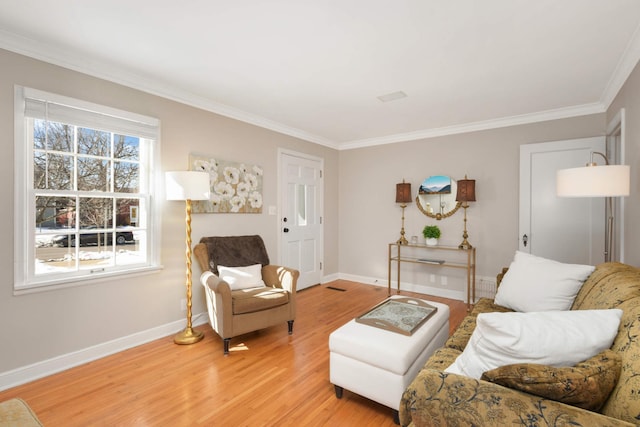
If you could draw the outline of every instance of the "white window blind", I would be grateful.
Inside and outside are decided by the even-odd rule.
[[[54,101],[42,99],[42,92],[31,90],[25,90],[25,104],[24,115],[28,117],[86,127],[99,130],[103,130],[150,139],[156,139],[158,135],[158,119],[151,118],[131,113],[119,112],[105,107],[96,112],[97,108],[92,109],[88,103],[76,103],[77,105],[69,105],[64,103],[65,99],[59,96],[53,97]]]

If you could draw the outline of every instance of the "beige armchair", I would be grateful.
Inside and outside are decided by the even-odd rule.
[[[296,293],[296,285],[299,274],[297,270],[270,264],[264,243],[259,235],[247,236],[203,237],[194,249],[194,254],[202,270],[201,283],[205,289],[208,313],[211,327],[224,341],[224,354],[228,354],[231,338],[250,332],[279,324],[286,321],[288,325],[288,334],[292,334],[296,311],[295,301]],[[233,267],[244,267],[262,263],[262,279],[266,286],[254,288],[232,290],[231,285],[219,277],[218,266]]]

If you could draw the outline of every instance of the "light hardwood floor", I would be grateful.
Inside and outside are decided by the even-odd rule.
[[[19,396],[30,405],[45,426],[342,426],[393,426],[392,410],[345,390],[342,399],[337,399],[329,379],[328,337],[331,332],[387,297],[387,289],[341,280],[310,288],[298,293],[297,312],[293,335],[289,336],[285,324],[231,339],[231,355],[223,356],[222,341],[206,324],[196,328],[205,331],[204,340],[192,346],[174,345],[171,336],[20,386],[0,392],[0,401]],[[463,302],[402,291],[401,294],[447,303],[451,308],[450,329],[454,330],[466,314],[466,306]],[[331,290],[329,286],[345,290],[341,291]]]

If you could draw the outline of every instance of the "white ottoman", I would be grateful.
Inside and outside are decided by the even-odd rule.
[[[437,307],[437,312],[409,336],[362,324],[352,320],[330,334],[329,340],[330,358],[330,382],[334,385],[337,397],[341,399],[343,388],[396,410],[394,415],[396,419],[402,394],[423,366],[429,356],[447,340],[449,332],[449,307],[445,304],[422,300],[431,305]],[[398,295],[390,298],[406,298]]]

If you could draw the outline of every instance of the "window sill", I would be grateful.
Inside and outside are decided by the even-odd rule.
[[[157,273],[164,268],[161,264],[156,266],[143,267],[136,269],[131,269],[119,272],[111,272],[99,275],[93,274],[85,276],[81,276],[72,278],[67,277],[59,280],[55,280],[28,285],[21,286],[17,288],[14,286],[13,296],[17,296],[56,290],[89,285],[115,280],[122,276],[133,277]]]

